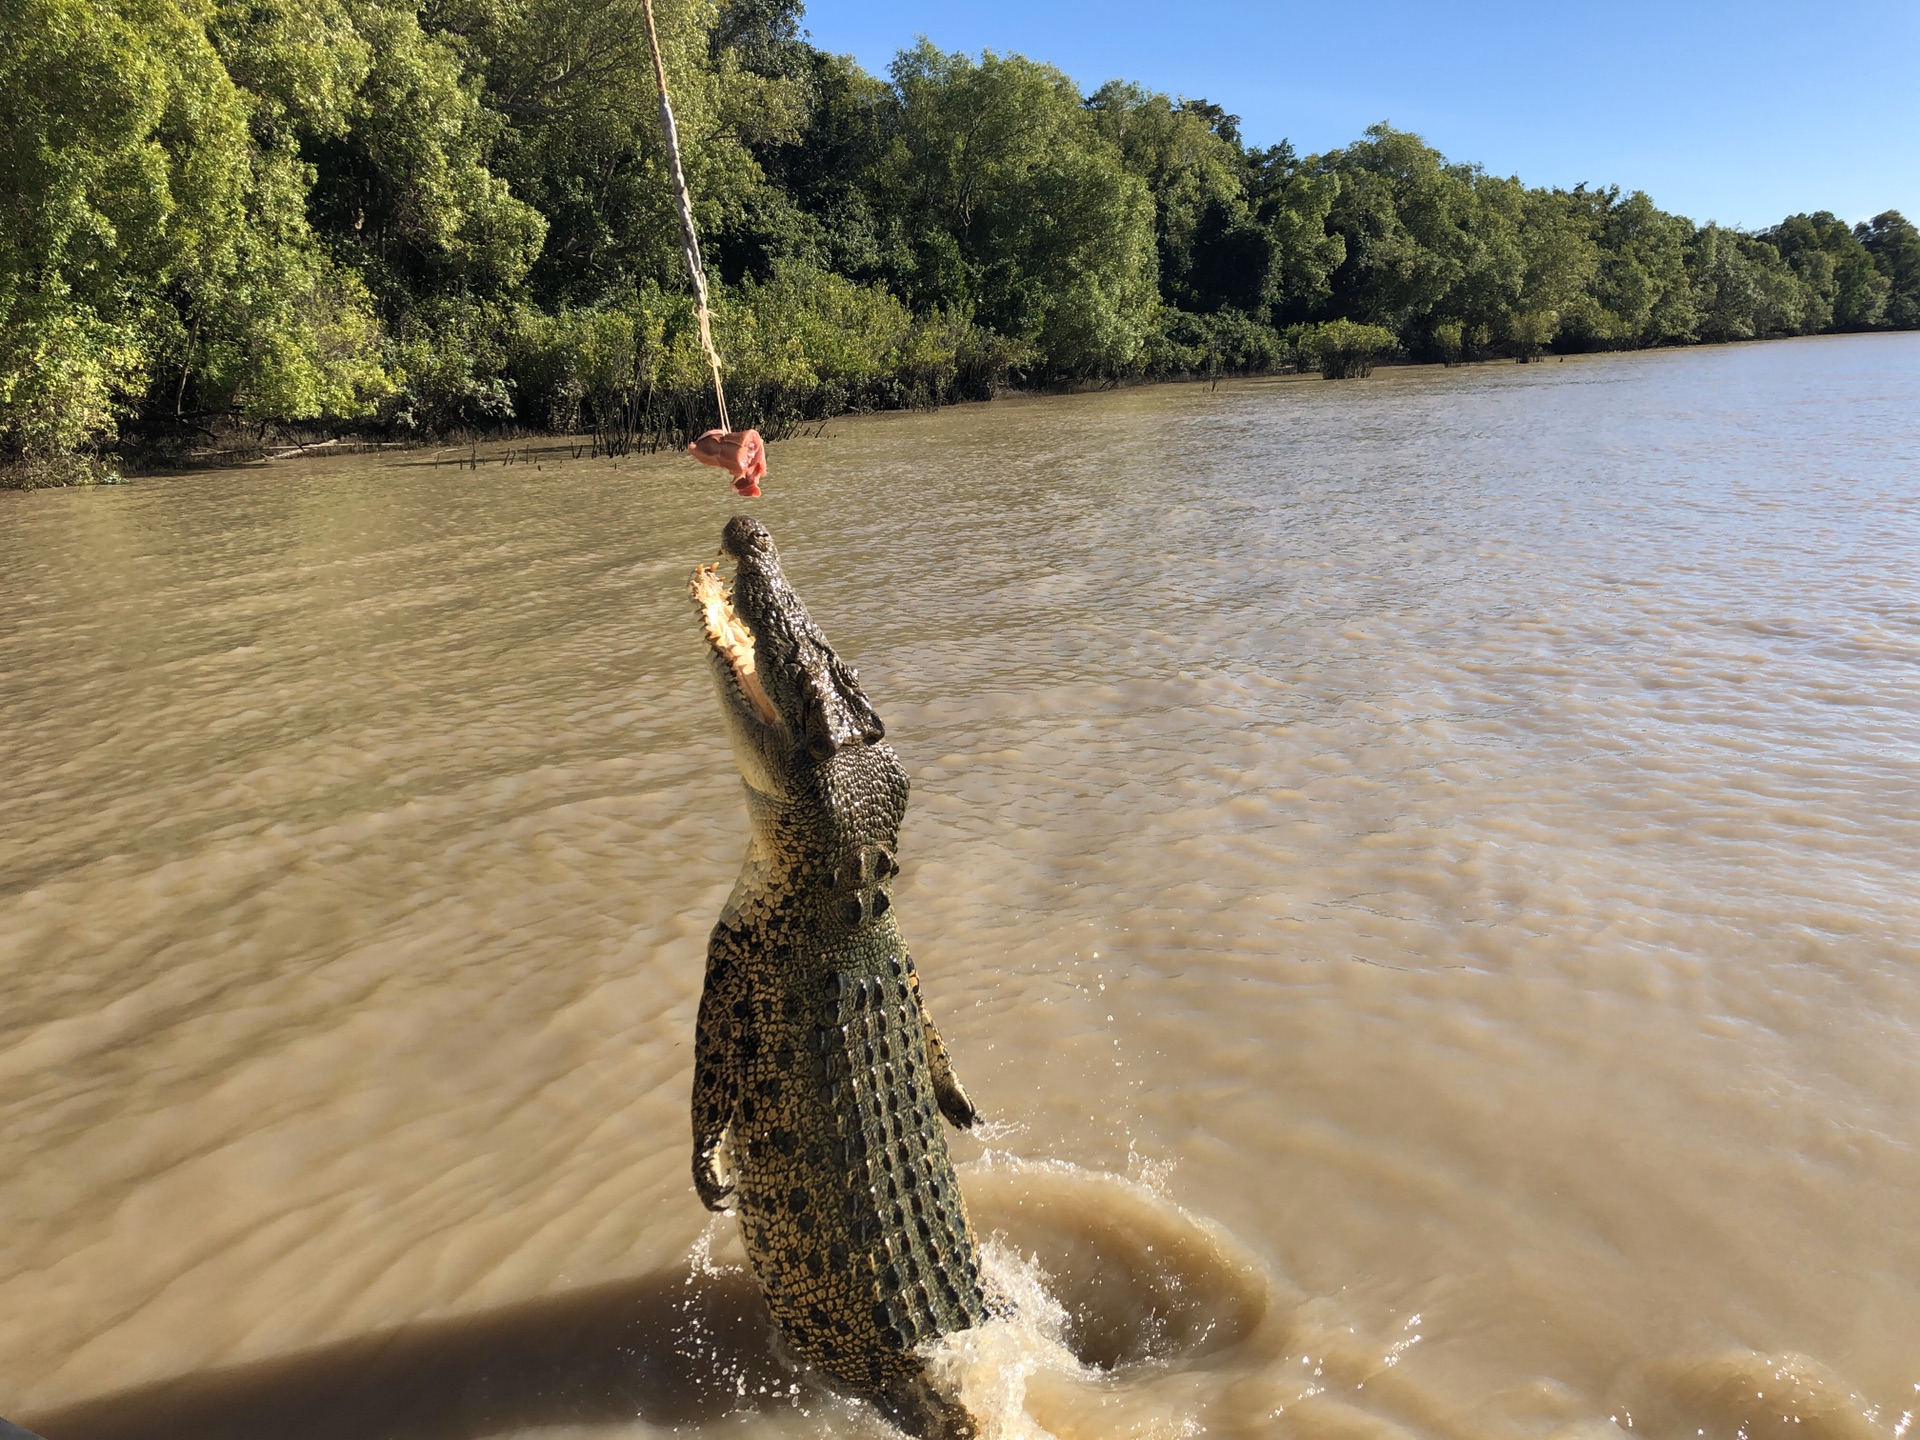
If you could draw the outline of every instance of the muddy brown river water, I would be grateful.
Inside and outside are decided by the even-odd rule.
[[[943,1358],[998,1435],[1600,1440],[1604,1436],[1899,1440],[1920,1412],[1920,344],[1908,334],[1313,381],[1170,387],[853,420],[775,448],[763,518],[818,619],[860,672],[914,781],[897,906],[960,1073],[991,1124],[956,1147],[970,1204],[1028,1318]],[[726,1222],[709,1225],[688,1180],[690,1043],[705,944],[747,834],[684,586],[739,502],[681,458],[574,459],[564,447],[460,469],[425,454],[316,461],[0,501],[0,1408],[55,1440],[478,1440],[482,1437],[881,1436],[884,1426],[780,1367]]]

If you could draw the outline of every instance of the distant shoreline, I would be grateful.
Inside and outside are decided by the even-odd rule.
[[[573,448],[576,459],[608,454],[604,441],[592,432],[506,426],[446,435],[396,438],[373,431],[333,430],[306,433],[284,426],[269,439],[259,439],[186,455],[136,447],[99,461],[107,473],[19,484],[0,471],[0,492],[121,485],[139,480],[272,466],[307,459],[356,455],[442,453],[449,464],[497,462],[501,447]],[[1345,384],[1360,379],[1326,382],[1317,372],[1286,369],[1224,373],[1133,376],[1107,382],[1046,386],[1005,386],[989,398],[959,398],[933,405],[851,408],[793,426],[769,444],[816,434],[833,422],[878,415],[904,415],[1015,401],[1035,401],[1163,386],[1208,385],[1254,381]],[[1910,335],[1920,332],[1900,330],[1869,330],[1642,347],[1551,352],[1525,358],[1484,356],[1451,363],[1398,357],[1376,361],[1378,371],[1482,369],[1667,353],[1743,348],[1773,343]],[[643,455],[678,450],[677,444],[630,441],[617,455]],[[235,432],[255,427],[234,425]]]

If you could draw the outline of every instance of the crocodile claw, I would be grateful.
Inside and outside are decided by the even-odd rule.
[[[733,1207],[727,1203],[734,1191],[732,1184],[723,1182],[720,1178],[713,1156],[696,1157],[693,1169],[693,1179],[698,1196],[705,1208],[715,1213],[725,1213]]]
[[[960,1084],[949,1075],[942,1080],[936,1080],[934,1085],[936,1101],[943,1116],[955,1127],[964,1130],[970,1130],[978,1119],[978,1112]]]

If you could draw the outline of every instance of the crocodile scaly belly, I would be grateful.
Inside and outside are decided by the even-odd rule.
[[[930,1081],[924,1033],[897,957],[878,973],[828,975],[812,992],[756,1020],[757,1042],[744,1059],[735,1153],[745,1247],[786,1343],[794,1354],[848,1384],[876,1388],[919,1373],[911,1349],[931,1337],[981,1323],[988,1315],[973,1236],[952,1167]]]

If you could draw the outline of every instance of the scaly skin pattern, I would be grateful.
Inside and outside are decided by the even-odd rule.
[[[890,903],[898,835],[909,792],[905,774],[852,670],[839,661],[782,575],[770,536],[750,517],[736,517],[723,534],[723,552],[737,562],[727,613],[752,634],[750,680],[712,632],[714,573],[697,570],[693,588],[746,790],[752,837],[741,876],[713,932],[698,1023],[692,1114],[696,1189],[711,1210],[736,1203],[747,1254],[787,1349],[846,1388],[873,1399],[899,1425],[930,1440],[974,1435],[972,1419],[928,1384],[914,1348],[932,1337],[980,1324],[990,1313],[974,1239],[937,1115],[966,1128],[976,1117],[921,1000],[917,977]],[[718,1169],[723,1139],[732,1172],[730,1187]]]

